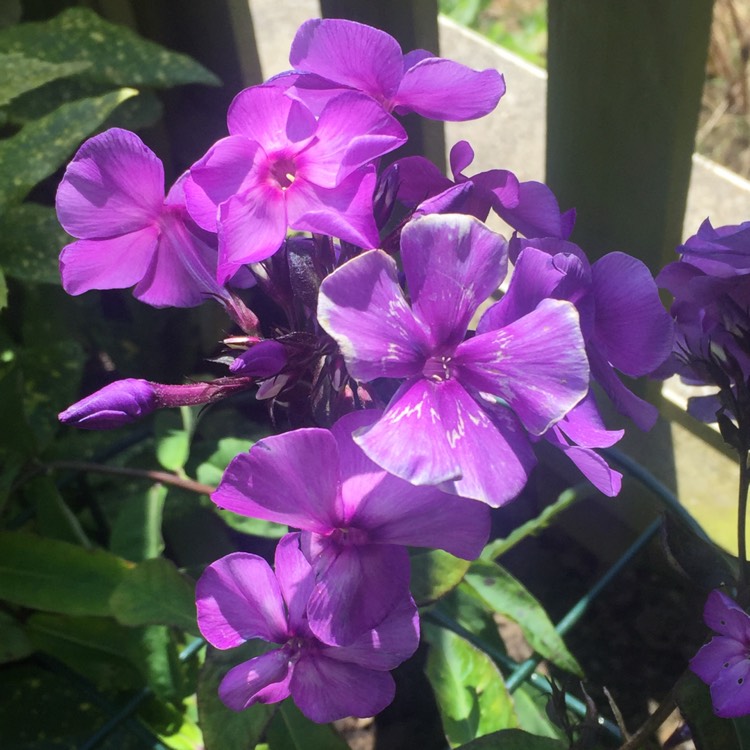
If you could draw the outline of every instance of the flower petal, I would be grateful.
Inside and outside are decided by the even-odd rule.
[[[704,609],[704,621],[711,629],[720,634],[735,639],[750,647],[750,616],[731,598],[719,590],[713,590],[708,597]]]
[[[620,252],[613,252],[592,264],[593,289],[596,303],[596,323],[593,343],[610,363],[623,373],[634,377],[648,374],[663,362],[671,352],[674,339],[674,327],[672,319],[661,303],[656,285],[647,267],[639,260]]]
[[[566,239],[571,235],[575,218],[575,211],[569,211],[561,214],[557,200],[551,190],[545,184],[533,181],[519,183],[518,192],[518,200],[516,205],[499,202],[495,204],[495,209],[500,217],[512,227],[528,238],[543,238],[550,237]]]
[[[320,288],[317,314],[320,324],[336,341],[345,359],[350,374],[359,380],[368,381],[380,377],[409,377],[421,371],[428,347],[426,337],[407,304],[399,285],[395,261],[383,251],[375,250],[361,255],[347,262],[322,281]]]
[[[401,237],[402,261],[415,316],[428,327],[435,347],[445,348],[454,347],[463,339],[472,316],[480,304],[499,287],[507,268],[507,245],[503,238],[472,217],[457,215],[428,215],[413,220],[404,227]]]
[[[546,299],[531,313],[499,330],[479,335],[463,343],[457,348],[454,360],[462,382],[478,391],[502,398],[531,433],[540,435],[569,411],[586,395],[589,385],[589,368],[577,313],[573,305],[564,301]]]
[[[281,191],[265,185],[259,184],[252,186],[242,193],[231,197],[219,207],[219,260],[217,276],[220,283],[225,283],[242,265],[266,259],[277,251],[286,237],[287,223],[284,197]]]
[[[290,631],[296,635],[307,635],[309,631],[306,614],[307,605],[315,584],[314,572],[310,564],[300,549],[300,532],[286,534],[278,543],[275,552],[275,572],[283,598],[287,606],[289,625]]]
[[[189,175],[184,184],[186,206],[192,218],[201,228],[211,232],[217,232],[218,212],[219,205],[235,194],[242,192],[253,185],[257,178],[256,162],[266,157],[259,144],[240,136],[230,136],[215,143],[202,158],[191,167]]]
[[[279,702],[290,695],[290,683],[293,671],[287,655],[281,649],[275,649],[267,653],[240,664],[229,671],[219,685],[219,696],[228,707],[235,711],[241,711],[256,703],[266,704]]]
[[[430,119],[453,121],[464,121],[482,117],[494,110],[505,91],[504,77],[493,69],[477,71],[454,61],[434,57],[422,60],[405,73],[393,102],[400,112],[414,112]]]
[[[716,679],[710,684],[710,689],[712,701],[716,715],[723,718],[736,718],[750,714],[750,660],[746,658],[722,671]]]
[[[116,289],[127,288],[137,283],[147,274],[155,254],[159,239],[159,229],[155,226],[147,226],[142,229],[110,239],[94,240],[79,240],[64,247],[60,256],[60,269],[63,287],[67,293],[75,296],[93,289]]]
[[[297,70],[314,73],[331,80],[361,90],[381,102],[389,98],[396,92],[403,73],[402,53],[398,42],[390,35],[380,30],[352,21],[337,19],[311,19],[300,27],[292,43],[290,54],[290,64]]]
[[[198,581],[196,587],[197,621],[202,634],[211,644],[220,649],[232,648],[254,638],[258,638],[277,643],[283,643],[287,638],[287,622],[281,591],[276,578],[265,560],[253,554],[238,552],[226,556],[208,566]]]
[[[415,652],[419,643],[419,618],[417,609],[413,600],[409,595],[391,613],[388,617],[375,628],[367,632],[349,646],[323,648],[321,652],[324,656],[334,660],[356,664],[365,668],[383,671],[395,668]]]
[[[622,480],[622,474],[611,468],[604,459],[593,450],[589,448],[569,444],[564,438],[558,423],[545,433],[544,438],[553,445],[564,452],[567,458],[572,461],[581,472],[600,492],[609,497],[614,497],[620,492]]]
[[[312,654],[300,659],[295,666],[290,685],[293,699],[303,714],[316,723],[325,723],[351,716],[364,718],[376,715],[391,703],[395,694],[395,684],[389,673],[371,670],[354,664],[348,664],[328,658],[320,654]]]
[[[708,643],[701,647],[694,657],[689,662],[689,668],[707,684],[714,682],[724,670],[746,660],[746,650],[741,642],[733,638],[722,636],[715,636]]]
[[[314,116],[304,104],[285,95],[283,89],[275,86],[256,86],[245,89],[236,95],[229,108],[227,117],[228,129],[231,135],[244,137],[260,144],[267,153],[287,148],[292,143],[299,145],[314,135],[316,128],[316,121]]]
[[[330,235],[364,248],[375,248],[380,242],[373,214],[373,195],[376,179],[373,167],[366,167],[349,174],[336,188],[324,188],[300,178],[286,191],[286,197],[289,227],[297,230]]]
[[[299,174],[316,185],[329,188],[334,187],[355,170],[371,162],[378,157],[397,148],[407,140],[406,133],[401,125],[370,97],[354,92],[347,92],[332,99],[325,107],[318,122],[315,141],[299,158],[300,162]]]
[[[218,489],[212,494],[212,499],[218,506],[246,516],[282,523],[298,528],[325,533],[338,526],[343,515],[338,496],[339,460],[335,439],[328,430],[316,428],[304,428],[259,440],[249,451],[234,458],[227,468]]]
[[[338,445],[342,470],[342,496],[346,508],[348,526],[366,530],[370,539],[379,543],[444,549],[454,555],[467,559],[475,559],[480,553],[489,536],[490,524],[489,509],[482,504],[448,494],[434,487],[418,487],[388,473],[371,461],[354,441],[352,433],[373,424],[379,417],[379,411],[368,410],[351,413],[339,419],[332,429]]]
[[[113,128],[86,141],[80,148],[68,166],[57,192],[56,203],[58,219],[68,233],[80,239],[101,239],[126,234],[142,228],[158,217],[164,200],[164,175],[162,163],[134,132]]]
[[[380,624],[390,613],[401,599],[408,595],[410,567],[406,548],[392,545],[366,544],[342,546],[331,542],[325,544],[319,556],[311,561],[316,573],[316,585],[308,604],[308,619],[311,630],[323,642],[332,645],[349,645],[366,632]]]

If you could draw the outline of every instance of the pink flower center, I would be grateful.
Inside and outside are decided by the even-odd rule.
[[[446,355],[429,357],[423,366],[422,373],[425,378],[431,380],[438,382],[452,378],[451,357]]]
[[[282,190],[288,189],[294,182],[296,175],[296,166],[294,160],[289,157],[282,157],[271,162],[270,167],[270,176]]]

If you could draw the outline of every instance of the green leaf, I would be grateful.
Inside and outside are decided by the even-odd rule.
[[[527,684],[520,684],[513,693],[513,700],[519,721],[520,728],[533,734],[560,740],[564,739],[564,733],[548,719],[546,713],[546,707],[549,697]]]
[[[35,510],[37,531],[43,536],[79,545],[91,550],[93,546],[87,537],[74,513],[70,509],[60,494],[53,480],[48,476],[36,477],[24,484],[24,495],[33,503]]]
[[[33,647],[27,636],[23,626],[19,623],[8,613],[0,611],[0,664],[4,664],[11,661],[16,661],[30,655],[33,651]]]
[[[750,750],[750,716],[745,716],[731,720],[732,721],[738,740],[740,750]]]
[[[134,626],[150,624],[170,625],[198,635],[195,603],[194,584],[185,576],[179,572],[173,563],[163,558],[156,558],[143,562],[126,572],[111,597],[111,610],[117,620],[124,625]]]
[[[186,692],[186,686],[178,656],[177,648],[173,637],[168,628],[163,626],[151,626],[140,630],[140,645],[135,655],[148,684],[157,696],[163,700],[177,704]]]
[[[348,750],[348,745],[332,726],[317,724],[306,718],[299,710],[290,698],[281,703],[279,710],[276,714],[268,727],[267,736],[269,750]]]
[[[161,532],[162,518],[165,500],[167,495],[167,486],[156,484],[144,492],[125,498],[113,527],[109,545],[112,552],[126,559],[136,562],[158,557],[165,547]]]
[[[480,738],[460,747],[459,750],[566,750],[567,743],[546,737],[541,737],[516,729],[507,729]]]
[[[222,679],[231,668],[269,650],[273,646],[257,640],[253,640],[235,649],[222,651],[209,647],[198,681],[197,694],[199,722],[204,738],[205,750],[252,750],[261,739],[276,710],[276,706],[256,704],[241,712],[234,712],[223,704],[218,695],[218,688]]]
[[[0,215],[0,265],[7,275],[24,281],[46,283],[60,285],[60,278],[58,258],[61,250],[71,239],[60,226],[54,208],[31,203],[8,207],[6,211]]]
[[[140,632],[122,627],[110,619],[95,617],[71,617],[55,614],[37,613],[28,618],[27,628],[28,635],[35,648],[58,659],[71,669],[95,683],[101,690],[137,689],[143,685],[144,677],[133,657],[140,661]]]
[[[180,472],[189,458],[191,437],[190,430],[185,428],[179,414],[172,411],[160,411],[155,418],[156,456],[161,466],[169,471]]]
[[[107,615],[111,613],[110,598],[130,567],[128,562],[101,550],[87,550],[79,546],[26,533],[1,531],[0,536],[0,598],[12,603],[31,608],[71,615]]]
[[[26,92],[37,88],[51,81],[81,72],[90,67],[91,63],[86,61],[51,63],[39,59],[27,57],[19,53],[0,53],[0,106],[5,105],[18,96]]]
[[[493,610],[510,618],[520,626],[526,639],[534,650],[539,654],[561,668],[581,676],[583,672],[576,660],[568,650],[562,638],[557,632],[541,604],[536,600],[526,588],[505,569],[495,563],[480,560],[472,563],[465,578],[466,584],[472,588]]]
[[[190,83],[216,85],[220,83],[216,76],[187,56],[167,50],[159,45],[142,38],[127,28],[106,22],[88,8],[76,7],[68,9],[49,21],[20,24],[0,31],[0,48],[8,52],[14,52],[50,62],[84,61],[91,65],[87,76],[119,86],[150,86],[158,88]]]
[[[676,701],[681,713],[691,729],[692,736],[696,746],[700,750],[742,750],[733,723],[718,717],[714,714],[708,686],[703,683],[697,676],[688,671],[683,676],[677,684]]]
[[[10,203],[20,203],[34,185],[53,173],[66,161],[78,144],[94,131],[120,103],[138,93],[134,88],[123,88],[101,96],[80,100],[64,104],[41,119],[28,123],[15,135],[0,141],[0,210]]]
[[[226,437],[219,440],[215,451],[202,463],[197,466],[196,477],[199,482],[213,486],[218,486],[225,470],[231,460],[240,454],[248,451],[254,442],[246,439],[231,437]]]
[[[579,500],[590,496],[596,491],[590,484],[586,483],[568,489],[561,493],[553,503],[543,509],[539,515],[513,530],[506,538],[495,540],[486,545],[481,554],[481,560],[492,560],[502,555],[528,536],[536,535],[549,526],[558,515]]]
[[[519,726],[511,697],[507,691],[502,676],[496,666],[488,656],[451,631],[426,624],[423,628],[423,635],[431,647],[429,652],[425,671],[434,691],[446,736],[452,748],[496,730]]]
[[[411,591],[416,603],[421,606],[435,601],[446,594],[460,583],[469,567],[469,562],[453,556],[442,550],[436,550],[424,551],[420,550],[411,555]]]

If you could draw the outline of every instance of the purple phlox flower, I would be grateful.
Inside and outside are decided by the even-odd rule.
[[[555,287],[554,275],[563,271],[565,278],[560,287],[549,293],[552,297],[572,300],[579,311],[592,377],[604,390],[618,411],[633,420],[640,429],[647,430],[653,426],[658,415],[656,408],[630,391],[617,376],[616,370],[631,378],[651,374],[669,357],[674,341],[674,324],[658,297],[658,290],[649,270],[642,262],[622,252],[610,253],[590,265],[583,251],[572,243],[548,238],[528,240],[517,239],[511,242],[511,257],[518,264],[520,252],[530,248],[553,255],[550,282]],[[528,306],[546,295],[534,289],[540,282],[535,279],[531,270],[515,283],[520,298],[529,297]],[[496,311],[488,316],[487,325],[508,302],[501,301]],[[543,273],[544,259],[538,257],[533,266]]]
[[[312,106],[324,100],[340,87],[361,91],[373,98],[388,112],[393,111],[399,115],[414,112],[425,117],[438,120],[461,121],[482,117],[492,111],[505,91],[504,78],[494,69],[477,71],[453,61],[436,57],[426,50],[417,50],[404,54],[396,40],[384,31],[355,22],[341,19],[311,19],[300,27],[291,46],[290,63],[296,71],[276,78],[274,84],[294,88],[294,94]]]
[[[474,153],[468,141],[460,141],[451,148],[450,159],[453,181],[443,176],[436,166],[422,156],[406,157],[395,162],[384,173],[382,180],[396,180],[398,184],[397,199],[420,214],[441,213],[464,213],[485,221],[492,208],[508,225],[527,237],[552,237],[567,239],[573,229],[575,218],[575,209],[561,213],[555,196],[547,186],[536,181],[519,182],[515,175],[507,170],[493,169],[468,177],[464,173],[474,159]]]
[[[699,650],[690,662],[690,669],[709,685],[714,711],[720,718],[734,718],[750,714],[750,616],[734,601],[719,590],[713,590],[709,596],[704,607],[704,620],[709,627],[718,634]]]
[[[723,278],[746,274],[750,274],[750,221],[737,225],[731,225],[714,228],[707,217],[696,234],[692,236],[682,245],[676,249],[684,261],[700,269],[709,275]]]
[[[371,428],[359,431],[355,439],[369,457],[384,469],[417,485],[439,485],[443,490],[498,506],[518,495],[535,461],[526,431],[539,436],[557,422],[587,394],[589,371],[576,310],[571,303],[547,299],[527,315],[505,327],[464,340],[469,323],[480,304],[497,289],[506,271],[506,242],[476,219],[460,215],[429,215],[410,221],[401,233],[401,255],[411,308],[402,293],[394,260],[381,251],[367,252],[347,262],[321,283],[318,317],[322,327],[337,341],[351,376],[364,382],[383,377],[404,380],[382,416]]]
[[[718,253],[705,263],[702,257],[693,258],[684,255],[682,260],[668,264],[657,277],[657,283],[675,297],[670,309],[675,322],[676,334],[671,374],[676,371],[687,383],[725,385],[725,380],[744,382],[750,373],[750,286],[747,282],[748,275],[738,273],[733,265],[721,266]],[[709,414],[704,414],[698,418],[709,417],[709,422],[716,419]],[[705,231],[706,221],[701,229]]]
[[[315,572],[315,583],[307,608],[310,628],[324,643],[347,645],[378,624],[408,595],[410,569],[406,545],[441,548],[469,560],[479,555],[489,535],[488,508],[463,498],[449,496],[432,487],[416,487],[387,473],[368,459],[352,439],[352,432],[369,426],[380,414],[369,410],[350,413],[335,423],[331,430],[308,428],[266,438],[232,461],[212,499],[220,507],[247,516],[283,523],[302,530],[301,547]]]
[[[317,639],[308,626],[305,606],[315,587],[314,571],[299,548],[299,534],[289,534],[278,543],[275,556],[275,574],[263,558],[247,553],[233,553],[208,566],[198,582],[196,590],[199,628],[206,639],[216,648],[229,649],[258,638],[280,646],[231,669],[219,685],[219,694],[223,702],[233,710],[240,711],[256,703],[275,703],[291,696],[304,715],[316,722],[325,723],[349,716],[366,717],[375,715],[392,701],[396,689],[389,672],[414,653],[419,641],[418,611],[410,597],[405,597],[377,627],[366,632],[347,647],[330,646]]]
[[[485,333],[508,325],[530,313],[544,300],[549,298],[566,300],[574,304],[578,310],[584,341],[590,342],[595,331],[595,316],[591,269],[580,249],[570,243],[554,242],[550,246],[565,251],[552,254],[528,246],[515,259],[515,267],[508,290],[501,300],[487,310],[477,325],[477,333]],[[544,439],[562,451],[600,491],[609,496],[615,496],[620,490],[622,475],[611,468],[594,449],[612,446],[623,436],[623,430],[611,431],[606,429],[591,392],[561,419],[542,435]]]
[[[286,96],[280,88],[259,85],[238,93],[228,111],[229,136],[217,142],[191,169],[185,188],[188,208],[195,221],[207,231],[219,231],[219,280],[227,278],[244,264],[266,259],[279,249],[289,228],[335,236],[366,248],[378,245],[378,235],[373,216],[372,200],[376,176],[371,161],[403,144],[407,138],[402,126],[367,96],[350,91],[330,99],[317,119],[305,105]]]
[[[251,387],[256,380],[246,376],[218,378],[214,381],[177,385],[164,384],[138,379],[124,379],[109,384],[72,405],[57,416],[61,422],[85,429],[111,429],[132,423],[158,409],[189,405],[197,405],[211,403]]]
[[[209,296],[226,299],[229,293],[215,280],[217,253],[214,237],[197,226],[188,215],[184,205],[181,178],[164,197],[164,175],[162,163],[133,132],[114,128],[85,141],[68,166],[57,192],[56,205],[58,218],[64,229],[77,239],[62,250],[59,262],[63,285],[68,294],[77,295],[93,289],[117,289],[135,286],[133,295],[141,301],[156,307],[190,307],[200,304]]]

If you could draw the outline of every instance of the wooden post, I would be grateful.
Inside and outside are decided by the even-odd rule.
[[[712,12],[712,0],[549,0],[549,29],[547,129],[547,181],[564,207],[576,206],[579,216],[573,237],[593,259],[613,250],[623,250],[643,260],[654,272],[673,257],[674,248],[680,241],[703,83]]]

